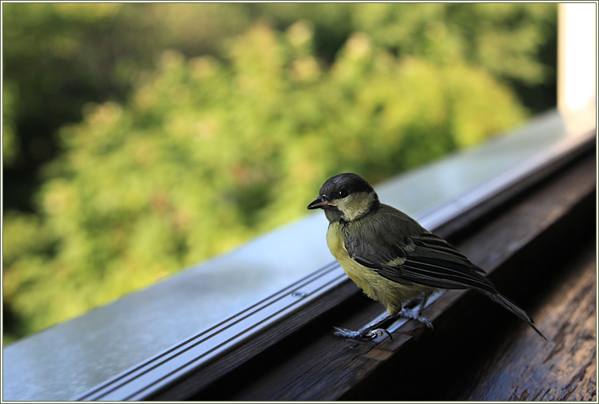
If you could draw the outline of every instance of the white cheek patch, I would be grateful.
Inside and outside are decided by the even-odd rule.
[[[354,195],[350,195],[338,200],[333,201],[334,206],[335,206],[340,210],[343,212],[351,203],[350,198]]]
[[[345,219],[350,221],[362,215],[367,212],[371,204],[374,197],[373,195],[366,192],[360,192],[358,193],[351,194],[341,199],[336,200],[336,205],[339,210],[343,213]]]

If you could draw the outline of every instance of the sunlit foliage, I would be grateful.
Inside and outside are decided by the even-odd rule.
[[[125,62],[109,59],[103,72],[123,93],[112,100],[83,106],[79,122],[60,121],[60,152],[44,170],[42,185],[35,193],[33,213],[9,212],[4,216],[4,294],[9,338],[27,334],[77,315],[198,262],[224,252],[257,235],[305,214],[305,206],[326,176],[341,171],[356,171],[375,182],[462,148],[473,146],[522,122],[529,114],[505,80],[542,81],[550,72],[535,56],[549,12],[513,5],[496,5],[492,13],[483,6],[431,5],[415,5],[317,5],[313,7],[265,4],[255,6],[211,5],[203,11],[197,6],[143,5],[145,11],[120,44],[118,35],[106,33],[105,43],[117,50]],[[20,17],[37,36],[33,21],[46,21],[51,39],[44,43],[25,42],[54,62],[75,58],[79,63],[100,63],[106,55],[85,47],[73,34],[90,35],[90,41],[98,40],[91,26],[99,21],[125,24],[134,12],[127,6],[113,4],[95,8],[82,5],[26,5]],[[36,92],[14,71],[9,76],[16,85],[5,99],[22,115],[22,96],[40,108],[52,101],[35,99]],[[49,93],[63,91],[72,70],[57,70],[47,78],[37,77],[40,87],[55,86]],[[72,78],[101,88],[100,75],[85,69]],[[171,32],[159,26],[144,40],[135,34],[145,32],[150,21],[170,21]],[[9,123],[5,125],[5,157],[12,156],[10,138],[20,134]],[[35,56],[15,46],[12,68]],[[327,43],[321,35],[339,24],[339,31]],[[226,21],[229,15],[238,24],[227,31],[217,21]],[[201,30],[193,16],[204,15],[205,31]],[[62,94],[57,103],[70,103],[69,94]],[[495,36],[505,31],[514,41]],[[5,117],[14,113],[5,107]]]

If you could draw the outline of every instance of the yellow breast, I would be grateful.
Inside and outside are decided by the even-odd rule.
[[[335,222],[330,224],[327,233],[327,243],[331,252],[352,281],[369,297],[383,304],[389,313],[394,314],[401,310],[402,304],[417,297],[420,293],[429,291],[429,288],[412,285],[404,285],[387,279],[379,275],[372,269],[364,266],[353,260],[349,255],[345,247],[340,223]]]

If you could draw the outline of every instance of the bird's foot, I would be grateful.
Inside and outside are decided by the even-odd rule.
[[[338,327],[334,327],[334,335],[344,338],[353,339],[360,339],[373,340],[381,336],[388,335],[392,340],[392,336],[389,331],[383,328],[366,328],[358,330],[352,330],[344,328]]]
[[[408,308],[404,307],[399,314],[400,317],[415,320],[423,324],[428,328],[433,329],[433,323],[426,317],[421,315],[421,311],[420,307]]]

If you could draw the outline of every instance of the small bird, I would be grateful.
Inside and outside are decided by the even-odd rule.
[[[444,239],[428,231],[406,214],[390,206],[381,203],[372,186],[359,175],[351,173],[342,173],[329,178],[321,187],[318,198],[308,205],[307,209],[323,209],[329,224],[326,238],[329,249],[352,281],[369,297],[383,304],[387,311],[359,330],[336,328],[335,334],[342,337],[357,339],[371,339],[384,334],[392,335],[385,329],[380,327],[393,319],[402,317],[416,320],[432,328],[432,322],[420,314],[432,292],[440,289],[473,289],[485,295],[529,324],[542,338],[547,339],[536,327],[525,311],[500,294],[482,270]]]

